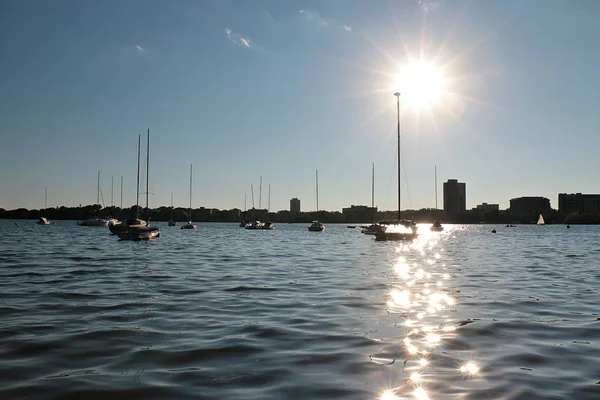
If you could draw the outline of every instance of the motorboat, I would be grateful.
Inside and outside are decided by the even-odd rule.
[[[440,221],[438,220],[434,222],[430,228],[431,231],[436,232],[440,232],[444,229]]]
[[[308,228],[308,230],[314,232],[319,231],[324,231],[325,229],[325,228],[324,224],[319,221],[313,221],[311,225]]]
[[[380,229],[380,224],[374,223],[366,227],[361,230],[361,233],[369,235],[373,235],[379,231]]]

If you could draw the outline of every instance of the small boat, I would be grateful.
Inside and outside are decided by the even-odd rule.
[[[51,223],[44,217],[40,217],[40,218],[37,222],[37,224],[42,225],[48,225]],[[45,187],[45,197],[44,212],[47,211],[47,187]]]
[[[316,219],[308,228],[308,231],[315,232],[320,232],[325,230],[325,225]],[[316,176],[315,174],[316,180],[316,210],[317,216],[319,211],[318,198],[318,170],[316,170]]]
[[[189,216],[189,220],[187,224],[182,226],[181,229],[195,229],[198,227],[192,223],[192,163],[190,166],[190,199]]]
[[[108,226],[111,233],[115,235],[126,232],[128,229],[137,228],[148,227],[148,222],[139,218],[139,193],[140,161],[141,139],[141,135],[138,135],[138,150],[137,165],[136,202],[136,207],[135,218],[129,218],[124,221],[120,223],[109,223]]]
[[[379,231],[380,231],[380,224],[376,223],[374,223],[366,227],[361,230],[361,233],[368,235],[373,235]]]
[[[415,222],[411,220],[396,220],[392,221],[387,221],[387,224],[380,223],[378,230],[375,234],[375,241],[380,241],[414,240],[417,236],[417,226]]]
[[[321,231],[325,230],[325,226],[319,221],[313,221],[311,225],[308,228],[309,231]]]
[[[430,228],[431,231],[436,232],[440,232],[444,229],[440,221],[438,220],[434,222]]]
[[[401,165],[402,163],[400,158],[401,154],[400,141],[400,92],[393,93],[397,98],[397,103],[398,155],[398,171],[397,178],[398,200],[398,220],[382,222],[381,221],[379,231],[375,233],[375,241],[381,241],[414,240],[418,236],[417,231],[417,225],[414,221],[401,218]]]
[[[159,228],[150,226],[143,226],[139,227],[130,227],[126,230],[117,234],[120,240],[129,240],[134,241],[154,239],[160,236],[160,232]]]
[[[170,227],[173,226],[177,226],[177,221],[176,223],[173,219],[173,191],[171,194],[171,214],[170,218],[168,222],[168,226]]]
[[[538,225],[545,225],[545,222],[543,217],[541,213],[538,219],[537,224]]]
[[[110,224],[118,224],[118,220],[111,217],[105,218],[100,218],[98,215],[101,207],[100,204],[100,171],[98,171],[97,197],[97,204],[98,208],[95,216],[86,220],[78,221],[77,224],[81,226],[103,227],[107,227]]]
[[[150,220],[149,215],[149,130],[148,128],[147,139],[147,149],[146,172],[146,221],[146,226],[128,226],[127,229],[121,232],[117,233],[119,239],[135,241],[146,240],[157,238],[160,236],[160,229],[157,227],[150,226],[148,222]],[[138,172],[139,170],[139,155],[138,157]],[[138,180],[138,192],[139,194],[139,178]],[[139,147],[138,149],[138,156],[139,154]]]
[[[567,223],[566,228],[571,228],[569,224],[568,225]]]

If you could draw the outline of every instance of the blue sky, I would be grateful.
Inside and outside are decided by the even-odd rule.
[[[556,209],[558,192],[599,193],[600,61],[596,38],[600,37],[600,3],[593,0],[403,1],[161,1],[4,1],[0,3],[0,208],[41,208],[44,204],[44,187],[48,186],[48,206],[94,204],[96,197],[96,173],[100,170],[104,202],[110,203],[111,180],[114,176],[114,198],[118,206],[120,178],[125,176],[124,204],[134,205],[137,137],[151,128],[150,206],[169,205],[172,191],[177,206],[188,206],[189,164],[194,164],[193,206],[226,209],[252,205],[250,185],[254,185],[255,205],[259,206],[259,178],[263,178],[261,206],[266,208],[271,184],[271,210],[289,209],[289,198],[300,197],[303,211],[315,210],[315,169],[319,170],[319,208],[334,211],[353,204],[371,204],[371,163],[375,163],[375,203],[381,209],[396,209],[396,97],[396,76],[405,66],[420,60],[441,70],[447,85],[437,103],[419,108],[402,105],[403,208],[434,207],[434,165],[438,169],[439,207],[442,208],[442,182],[452,177],[467,183],[467,208],[486,201],[507,208],[510,198],[525,195],[546,196]]]

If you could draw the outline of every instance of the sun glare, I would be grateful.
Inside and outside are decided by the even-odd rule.
[[[407,67],[400,69],[397,76],[395,90],[401,93],[401,101],[408,107],[417,109],[428,108],[433,106],[439,103],[446,90],[447,83],[445,78],[441,69],[434,66],[435,65],[422,62],[410,63]]]

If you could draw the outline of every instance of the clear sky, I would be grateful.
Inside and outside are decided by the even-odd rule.
[[[194,165],[193,206],[227,209],[252,205],[250,185],[254,185],[255,205],[259,207],[259,180],[262,175],[262,207],[266,208],[271,184],[271,210],[289,209],[289,199],[299,197],[304,211],[315,210],[315,170],[319,169],[319,207],[328,211],[371,202],[371,165],[375,162],[375,203],[382,210],[396,209],[396,90],[402,92],[402,209],[434,207],[434,165],[438,170],[439,205],[442,209],[442,182],[452,177],[467,184],[467,208],[486,202],[508,207],[510,198],[527,195],[548,197],[556,209],[558,192],[600,193],[600,145],[600,0],[378,1],[330,0],[300,1],[184,1],[5,0],[0,2],[0,208],[43,208],[44,188],[48,186],[48,206],[95,204],[98,169],[105,204],[109,204],[113,176],[115,204],[119,205],[121,175],[125,180],[124,205],[135,203],[137,136],[150,128],[150,206],[168,205],[173,191],[176,206],[188,207],[190,162]],[[409,97],[412,90],[434,94],[421,102]],[[422,73],[415,78],[407,73],[416,69]],[[436,73],[418,81],[430,69]]]

